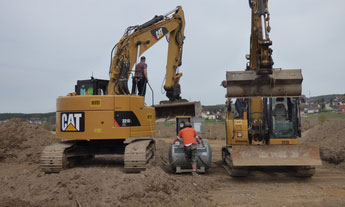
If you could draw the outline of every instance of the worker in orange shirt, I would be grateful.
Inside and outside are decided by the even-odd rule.
[[[193,129],[191,125],[188,121],[187,123],[186,121],[185,126],[182,130],[179,131],[178,135],[172,143],[173,145],[178,139],[183,139],[185,156],[187,161],[191,161],[192,167],[192,174],[195,175],[197,174],[197,161],[198,157],[197,152],[197,141],[203,145],[204,147],[204,144],[201,138],[199,138],[194,128]]]

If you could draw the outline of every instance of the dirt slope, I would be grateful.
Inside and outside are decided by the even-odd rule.
[[[30,162],[39,163],[39,154],[44,146],[48,145],[57,141],[54,135],[50,132],[34,124],[29,123],[23,119],[12,119],[7,122],[0,124],[0,162],[15,162],[19,163],[26,162]]]
[[[338,120],[333,120],[327,121],[321,125],[318,125],[308,131],[302,139],[303,143],[310,144],[314,144],[320,146],[320,152],[322,160],[335,164],[339,165],[339,167],[345,168],[345,119],[340,119]]]
[[[180,179],[172,174],[166,173],[170,168],[163,163],[167,161],[168,144],[162,141],[157,142],[158,154],[163,155],[165,161],[161,161],[159,155],[151,168],[140,174],[127,174],[122,171],[123,163],[123,156],[107,156],[99,157],[87,163],[82,163],[74,169],[64,171],[58,174],[45,174],[41,172],[38,165],[40,153],[45,146],[57,141],[52,133],[21,119],[13,119],[0,125],[0,153],[2,165],[0,162],[0,206],[72,206],[82,204],[82,206],[133,206],[142,205],[163,206],[188,205],[209,206],[210,202],[202,196],[208,191],[205,185],[197,185],[192,179]],[[187,194],[189,199],[185,195]]]

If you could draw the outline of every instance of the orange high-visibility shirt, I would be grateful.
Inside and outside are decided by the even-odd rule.
[[[183,129],[178,133],[178,137],[181,138],[183,138],[184,145],[195,144],[197,144],[196,141],[197,134],[195,130],[195,129],[188,127],[187,127]]]

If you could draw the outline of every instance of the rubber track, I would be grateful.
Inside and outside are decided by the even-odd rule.
[[[226,152],[225,157],[223,154],[223,166],[229,175],[233,177],[243,177],[248,175],[249,171],[247,168],[243,167],[234,167],[232,163],[231,150],[232,149],[226,148],[222,150],[225,151],[226,149]],[[312,177],[315,173],[315,167],[311,166],[300,166],[298,167],[288,166],[287,169],[293,170],[295,171],[294,175],[298,177]]]
[[[73,143],[68,143],[61,142],[45,147],[41,154],[40,161],[40,166],[43,172],[48,173],[58,173],[64,169],[65,169],[68,163],[67,164],[67,159],[64,154],[65,150],[73,145]]]
[[[154,154],[154,141],[152,140],[139,140],[131,143],[127,145],[125,149],[124,160],[124,168],[126,172],[139,172],[146,169],[147,165],[147,164]]]
[[[315,173],[316,172],[315,167],[311,166],[305,166],[303,167],[298,167],[296,168],[296,172],[295,176],[300,177],[312,177]]]
[[[246,168],[234,167],[232,163],[231,150],[232,149],[225,148],[227,149],[223,149],[223,151],[226,150],[226,154],[227,155],[223,156],[223,166],[229,175],[233,177],[244,177],[248,175],[248,169]]]

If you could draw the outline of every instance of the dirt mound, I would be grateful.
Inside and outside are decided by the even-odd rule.
[[[48,145],[57,141],[54,135],[50,132],[34,124],[32,124],[23,119],[12,119],[7,122],[0,124],[0,162],[30,162],[39,163],[39,155],[43,148],[43,147]]]
[[[339,164],[341,167],[345,167],[345,120],[340,119],[338,120],[333,120],[327,121],[323,124],[310,129],[302,139],[303,143],[310,144],[317,144],[320,148],[321,159],[328,162],[335,164]]]
[[[207,194],[212,189],[209,185],[204,176],[181,175],[177,175],[170,173],[166,173],[167,166],[163,164],[154,165],[139,174],[127,174],[123,172],[123,162],[122,157],[114,158],[104,161],[105,157],[100,156],[85,164],[72,169],[65,170],[57,174],[44,174],[35,164],[26,166],[18,165],[16,176],[7,173],[7,176],[0,176],[0,184],[2,184],[2,188],[0,188],[0,197],[9,197],[14,198],[9,203],[13,202],[17,199],[21,202],[30,202],[30,205],[55,206],[163,206],[212,206],[212,201]],[[157,153],[166,160],[167,158],[166,154],[169,143],[162,141],[157,141]],[[0,167],[5,167],[11,163],[0,164]],[[13,197],[14,194],[21,197]]]
[[[172,123],[161,122],[156,124],[156,133],[155,137],[160,138],[172,138],[176,137],[176,124]]]
[[[301,120],[302,132],[304,132],[310,129],[319,124],[318,117],[315,115],[312,116],[307,118],[302,118]]]
[[[34,205],[32,205],[28,202],[24,201],[20,199],[4,198],[2,199],[1,199],[0,203],[0,207],[25,207],[23,206],[28,207],[38,207],[40,206]]]
[[[213,140],[214,139],[225,139],[226,134],[225,125],[224,123],[216,123],[218,124],[213,124],[205,125],[205,138]]]

